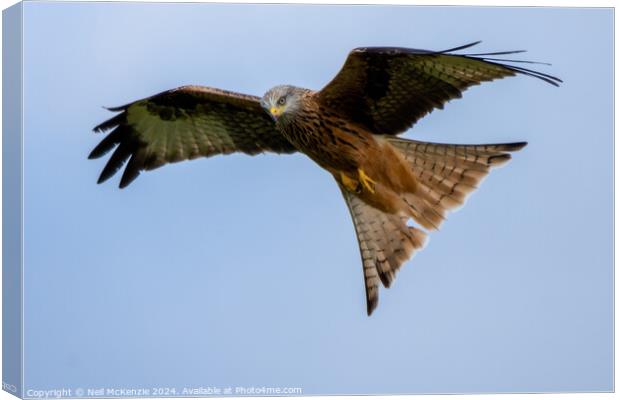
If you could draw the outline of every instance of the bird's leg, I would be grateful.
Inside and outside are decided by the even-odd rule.
[[[375,192],[374,185],[375,187],[376,182],[372,179],[365,173],[363,169],[359,168],[358,169],[358,175],[359,181],[363,187],[367,189],[370,192],[374,194]]]
[[[340,175],[340,180],[343,185],[350,191],[355,193],[359,193],[361,188],[359,187],[360,183],[354,179],[351,178],[343,172],[341,170]]]

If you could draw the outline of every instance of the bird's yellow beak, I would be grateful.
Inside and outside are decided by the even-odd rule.
[[[270,109],[270,113],[274,118],[274,119],[278,118],[281,114],[282,113],[282,109],[277,107],[271,107]]]

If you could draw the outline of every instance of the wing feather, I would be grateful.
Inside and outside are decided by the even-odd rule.
[[[517,63],[534,63],[529,61],[485,58],[485,55],[503,55],[523,52],[522,50],[470,55],[456,55],[449,52],[465,49],[480,43],[476,42],[439,52],[402,48],[371,47],[354,49],[350,53],[341,70],[316,96],[319,103],[376,134],[396,135],[406,130],[422,117],[436,108],[442,108],[447,101],[461,97],[464,90],[482,82],[522,74],[534,77],[556,86],[561,80],[553,76],[519,66],[506,64],[506,62]]]
[[[170,163],[221,154],[240,152],[253,155],[265,152],[292,153],[296,150],[276,129],[272,120],[261,108],[258,97],[200,86],[184,86],[118,107],[109,109],[120,113],[95,127],[96,132],[112,131],[90,152],[89,159],[99,158],[116,148],[101,173],[98,183],[104,182],[117,172],[127,163],[120,182],[120,188],[127,186],[144,170],[151,170]]]

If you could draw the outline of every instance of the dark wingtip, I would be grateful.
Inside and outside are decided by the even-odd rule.
[[[515,72],[519,73],[536,78],[537,78],[554,86],[559,87],[559,84],[564,82],[560,78],[547,74],[537,71],[531,70],[526,68],[518,67],[510,65],[503,65],[504,67],[509,69]]]
[[[111,129],[124,123],[125,123],[125,119],[126,115],[125,113],[120,113],[104,121],[93,128],[94,133],[101,133]],[[107,108],[108,110],[116,112],[121,111],[123,109],[118,109]]]
[[[109,107],[103,106],[103,108],[109,111],[114,112],[118,112],[125,111],[129,105],[130,104],[127,104],[125,105],[113,107]]]
[[[106,131],[106,129],[104,127],[105,122],[96,126],[91,130],[96,133],[102,133]]]
[[[464,45],[449,49],[440,51],[437,53],[447,53],[456,51],[464,49],[475,46],[483,42],[481,40],[477,40],[479,41],[472,42]]]
[[[131,155],[135,149],[135,144],[127,141],[120,143],[106,164],[101,173],[98,180],[98,184],[104,182],[111,177],[117,173],[131,156]]]
[[[527,50],[512,50],[508,51],[477,53],[459,54],[459,56],[475,59],[506,68],[514,72],[537,78],[559,88],[559,83],[564,83],[561,79],[557,77],[537,71],[522,67],[504,63],[529,64],[534,64],[551,65],[550,63],[526,60],[517,60],[496,58],[487,56],[505,55],[521,53],[527,52]],[[466,49],[482,42],[478,41],[450,49],[437,52],[439,54],[445,54],[456,51]],[[451,56],[455,54],[447,54]]]
[[[526,50],[511,50],[509,51],[490,52],[482,53],[469,53],[465,55],[470,56],[480,56],[499,55],[504,55],[513,54],[524,53],[528,51]]]
[[[106,154],[112,149],[115,144],[109,144],[105,143],[102,145],[101,143],[98,145],[89,153],[88,158],[90,160],[96,159],[101,157]]]
[[[130,172],[130,171],[127,166],[125,171],[126,171],[121,178],[121,180],[119,184],[119,189],[123,189],[133,182],[139,175],[141,173],[138,171],[134,172]]]
[[[91,152],[88,157],[90,159],[94,159],[99,158],[106,154],[121,142],[124,132],[127,130],[120,125],[107,135]]]

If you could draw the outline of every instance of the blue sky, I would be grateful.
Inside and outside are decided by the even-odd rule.
[[[604,391],[612,389],[612,10],[593,9],[235,5],[29,2],[25,4],[25,170],[25,388],[84,387],[301,386],[306,394],[546,391]],[[226,156],[180,163],[142,174],[129,188],[118,190],[118,177],[100,186],[95,183],[105,160],[89,161],[86,156],[102,137],[90,132],[93,126],[112,115],[101,107],[118,105],[181,85],[193,83],[258,95],[282,82],[319,90],[338,71],[350,48],[379,45],[443,49],[482,39],[479,51],[527,49],[526,58],[554,63],[539,68],[566,80],[560,89],[523,76],[478,86],[418,123],[405,137],[449,143],[530,142],[508,165],[493,172],[463,207],[432,235],[428,246],[403,267],[391,289],[381,291],[379,307],[370,319],[366,315],[361,267],[353,226],[333,179],[302,155]]]

